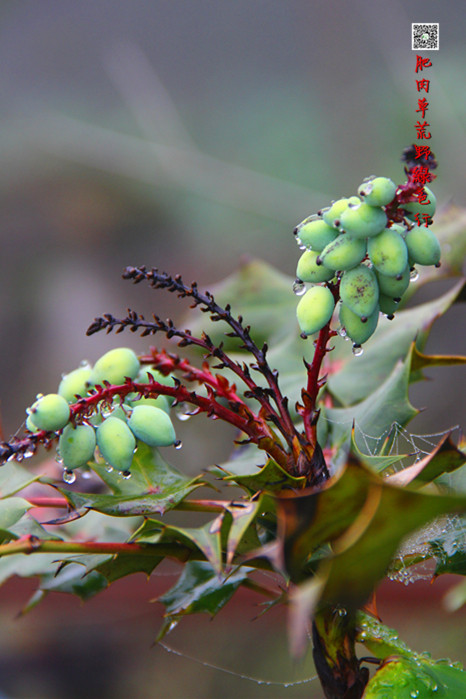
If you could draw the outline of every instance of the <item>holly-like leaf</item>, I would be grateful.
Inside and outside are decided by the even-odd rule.
[[[466,517],[450,517],[448,521],[448,526],[444,527],[442,534],[433,539],[428,542],[431,551],[436,561],[435,576],[446,573],[466,575]]]
[[[161,639],[168,631],[173,623],[177,621],[184,615],[204,612],[214,616],[231,598],[240,585],[245,581],[251,569],[243,567],[234,572],[226,578],[220,577],[208,562],[189,561],[185,566],[176,584],[159,598],[159,601],[165,605],[167,619],[158,635],[157,640]]]
[[[398,312],[392,322],[381,317],[378,329],[371,339],[364,346],[364,354],[356,359],[349,352],[343,367],[329,376],[328,389],[344,406],[352,405],[373,395],[383,381],[384,382],[399,360],[404,361],[414,340],[418,349],[422,350],[425,344],[433,322],[447,311],[458,296],[463,286],[463,281],[459,281],[452,289],[442,296],[426,303]]]
[[[431,699],[435,697],[442,697],[446,699],[462,699],[466,694],[466,672],[447,661],[434,661],[421,657],[414,659],[403,657],[394,657],[384,662],[367,684],[363,697],[367,699],[381,699],[387,696],[387,688],[390,688],[390,699],[404,699],[408,697],[415,697],[419,699]]]
[[[222,568],[221,527],[223,514],[199,528],[184,528],[167,525],[156,520],[148,519],[134,536],[134,541],[141,543],[152,543],[179,542],[186,545],[193,550],[198,549],[209,562],[214,570],[219,574]]]
[[[393,424],[404,426],[419,412],[409,403],[408,391],[410,368],[410,355],[404,361],[397,364],[388,378],[367,398],[353,407],[347,408],[327,408],[327,416],[330,422],[331,430],[331,443],[340,445],[340,449],[335,460],[337,466],[344,462],[346,455],[343,446],[346,442],[349,448],[353,423],[356,427],[354,439],[359,449],[367,448],[363,438],[369,436],[381,442],[388,437]]]
[[[121,473],[113,471],[109,473],[103,465],[92,464],[92,468],[112,490],[113,494],[88,494],[59,488],[60,492],[65,496],[75,510],[82,511],[90,509],[112,516],[131,516],[161,514],[173,508],[191,492],[204,484],[200,477],[189,479],[172,467],[161,457],[159,452],[140,443],[131,467],[131,477],[127,479]]]
[[[233,481],[248,491],[252,493],[259,491],[279,491],[288,488],[292,488],[299,489],[304,487],[306,481],[305,477],[293,477],[285,471],[272,459],[268,459],[265,465],[259,470],[248,474],[234,475],[229,474],[224,477],[224,481]]]
[[[350,531],[343,534],[340,541],[334,542],[333,547],[336,556],[330,561],[330,570],[322,597],[322,602],[333,604],[341,604],[345,607],[352,609],[362,606],[378,582],[384,575],[402,540],[410,533],[437,517],[447,513],[462,512],[466,511],[466,496],[433,495],[407,489],[390,486],[386,481],[372,474],[367,502],[361,512],[363,519],[363,526],[356,530],[356,536]]]
[[[386,477],[389,483],[400,485],[404,485],[409,483],[412,485],[422,485],[433,481],[443,474],[452,472],[464,465],[466,462],[466,454],[459,450],[452,441],[450,435],[446,434],[441,440],[434,450],[423,459],[404,469]]]

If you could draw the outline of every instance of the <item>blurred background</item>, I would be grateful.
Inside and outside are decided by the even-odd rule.
[[[386,1],[283,0],[79,0],[4,0],[0,5],[1,202],[0,309],[1,344],[0,389],[2,430],[6,439],[24,420],[24,410],[38,392],[55,392],[61,373],[75,368],[84,357],[94,362],[106,349],[123,344],[144,352],[150,343],[134,337],[84,336],[93,317],[108,311],[122,316],[127,308],[179,318],[186,307],[169,296],[120,280],[125,265],[153,265],[208,287],[234,271],[245,256],[257,256],[293,277],[298,254],[291,231],[300,220],[340,196],[353,194],[365,176],[375,174],[402,180],[401,150],[415,140],[416,107],[415,54],[411,49],[411,22],[440,22],[440,51],[430,52],[429,144],[440,162],[434,187],[440,207],[466,204],[464,183],[466,94],[461,87],[464,65],[464,7],[462,2]],[[0,694],[12,698],[111,697],[225,697],[320,696],[316,682],[292,687],[260,686],[150,647],[158,626],[159,608],[146,603],[171,582],[124,581],[86,605],[56,595],[26,618],[13,620],[31,588],[26,581],[9,583],[0,593]],[[284,614],[278,613],[249,624],[256,611],[245,597],[230,614],[226,609],[216,621],[190,620],[176,638],[184,652],[241,673],[276,681],[313,675],[312,663],[296,668],[287,660]],[[401,633],[421,649],[462,659],[460,623],[442,612],[439,588],[415,599],[439,620],[429,633],[430,618],[413,609],[411,594],[398,583],[386,583],[388,625],[404,621]],[[438,432],[464,421],[465,409],[460,398],[460,369],[431,370],[432,382],[415,385],[410,396],[415,406],[429,408],[412,422],[415,433]],[[191,445],[172,460],[191,471],[228,457],[229,442],[220,431],[217,439],[203,439],[199,421],[190,422],[182,439]],[[426,351],[456,353],[465,352],[464,320],[457,305],[436,323]]]

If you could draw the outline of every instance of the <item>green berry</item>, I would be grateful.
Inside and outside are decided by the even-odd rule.
[[[128,426],[136,437],[150,446],[158,447],[174,445],[176,437],[174,428],[170,418],[165,411],[152,405],[139,405],[134,408],[128,422]]]
[[[341,324],[346,331],[346,333],[355,344],[360,345],[367,341],[375,331],[378,323],[379,315],[379,309],[378,304],[375,309],[367,318],[363,323],[359,315],[355,313],[343,303],[340,303],[339,317]]]
[[[58,447],[60,456],[66,469],[74,469],[85,465],[89,461],[93,459],[96,442],[96,437],[95,430],[92,426],[85,424],[80,424],[75,427],[71,424],[67,424],[60,437]]]
[[[396,231],[391,228],[387,228],[375,237],[369,239],[368,244],[368,254],[376,270],[385,275],[395,277],[403,272],[408,262],[408,254],[407,247],[403,238]]]
[[[380,311],[389,317],[393,317],[399,306],[399,301],[396,301],[391,297],[381,293],[379,295],[379,305]]]
[[[96,436],[97,445],[103,457],[107,463],[116,469],[123,472],[128,471],[131,465],[136,445],[135,437],[126,422],[116,417],[108,417],[97,427]]]
[[[319,254],[319,259],[323,265],[333,270],[347,270],[359,264],[365,258],[367,246],[365,239],[358,238],[354,238],[347,234],[340,234],[334,241],[325,247],[323,251]]]
[[[349,204],[356,204],[360,203],[360,199],[355,196],[347,198],[345,197],[340,199],[333,202],[331,206],[324,210],[323,209],[322,216],[323,220],[329,225],[333,227],[338,228],[336,224],[338,222],[342,212],[347,208]]]
[[[29,409],[32,422],[38,430],[55,431],[62,429],[68,423],[70,416],[70,411],[68,403],[63,397],[57,394],[47,394],[38,399]]]
[[[423,227],[415,227],[407,233],[405,240],[409,255],[410,261],[422,265],[435,265],[440,262],[441,250],[438,240],[435,235],[430,229]]]
[[[328,281],[334,277],[334,271],[323,264],[317,265],[316,260],[318,255],[317,251],[309,250],[302,254],[298,262],[296,273],[297,278],[305,282],[309,282],[316,283]]]
[[[39,431],[37,427],[31,418],[31,415],[28,415],[25,424],[26,429],[33,433],[37,432]]]
[[[365,203],[349,204],[347,208],[343,211],[340,217],[340,228],[353,237],[362,238],[371,237],[380,233],[385,227],[387,223],[387,216],[383,210]]]
[[[140,363],[134,351],[128,348],[116,348],[106,353],[97,360],[89,380],[92,385],[100,384],[105,380],[113,384],[120,384],[124,382],[126,377],[133,379],[136,377],[140,369]]]
[[[90,364],[85,364],[63,376],[58,388],[58,394],[66,399],[70,403],[75,402],[77,395],[84,396],[87,392],[89,384],[88,383],[92,373],[92,368]]]
[[[343,303],[356,314],[362,318],[371,316],[377,307],[379,293],[379,289],[375,272],[363,264],[361,264],[343,273],[340,284],[340,296]]]
[[[409,286],[410,280],[410,268],[408,264],[399,276],[395,277],[389,277],[376,271],[376,275],[379,287],[381,293],[392,298],[401,298]]]
[[[365,202],[371,206],[382,207],[387,205],[394,199],[397,187],[391,179],[384,177],[376,177],[360,185],[358,189],[358,194],[363,197]]]
[[[302,222],[296,229],[296,240],[298,245],[306,247],[318,252],[322,251],[328,243],[335,239],[338,233],[335,229],[330,226],[321,218],[313,215]]]
[[[144,397],[138,398],[136,393],[130,393],[127,397],[125,402],[134,407],[140,405],[149,405],[154,406],[168,413],[170,409],[170,404],[166,396],[160,395],[155,398],[147,397],[149,398]]]
[[[424,186],[424,190],[427,195],[426,203],[421,204],[419,201],[409,202],[401,206],[406,211],[406,217],[412,221],[416,221],[416,214],[420,215],[421,224],[425,222],[422,214],[426,214],[431,218],[426,222],[431,223],[436,210],[436,197],[429,187]]]
[[[332,293],[326,286],[312,286],[302,297],[298,304],[296,312],[299,325],[303,334],[310,335],[322,329],[331,319],[334,309],[335,301]]]

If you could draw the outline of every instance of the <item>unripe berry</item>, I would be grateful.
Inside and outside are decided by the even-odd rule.
[[[149,405],[154,406],[162,410],[167,413],[170,411],[170,405],[168,400],[166,396],[160,395],[155,398],[147,397],[149,398],[144,397],[138,398],[137,395],[139,394],[131,393],[127,397],[125,402],[134,407],[141,405]]]
[[[375,273],[364,264],[360,264],[352,269],[345,272],[342,276],[340,284],[340,296],[343,303],[356,314],[361,317],[368,317],[374,312],[377,307],[379,293],[379,289]]]
[[[391,318],[399,308],[399,300],[395,302],[394,298],[393,298],[381,293],[379,296],[379,303],[380,311]]]
[[[174,428],[170,418],[165,411],[157,407],[150,405],[137,405],[134,409],[128,421],[128,426],[136,437],[150,446],[158,447],[174,445],[176,437]]]
[[[384,177],[376,177],[362,184],[358,189],[358,194],[363,197],[365,202],[371,206],[376,206],[381,207],[387,205],[394,199],[397,187],[391,179]]]
[[[419,214],[421,222],[424,223],[424,219],[423,214],[427,214],[429,216],[428,223],[431,223],[436,210],[436,197],[429,187],[424,186],[424,190],[427,195],[427,201],[430,203],[419,203],[419,201],[409,202],[405,204],[401,204],[406,213],[406,217],[412,221],[416,221],[416,214]]]
[[[140,363],[134,351],[128,348],[116,348],[106,353],[97,360],[89,380],[92,385],[100,384],[105,380],[113,384],[119,384],[123,383],[126,377],[133,379],[137,376],[140,368]]]
[[[430,229],[423,227],[415,227],[407,233],[405,240],[409,255],[410,261],[422,265],[435,265],[439,263],[441,255],[441,250],[439,242],[435,235]]]
[[[408,264],[399,277],[389,277],[376,271],[376,275],[379,287],[381,293],[392,298],[399,298],[404,294],[410,283],[410,269]]]
[[[89,363],[74,370],[63,376],[58,388],[58,394],[65,398],[70,404],[76,401],[76,395],[83,396],[86,394],[89,386],[88,382],[92,373],[92,368]]]
[[[387,223],[387,217],[385,213],[381,208],[373,207],[365,203],[351,204],[342,212],[340,218],[340,228],[353,237],[362,238],[371,237],[380,233],[385,227]]]
[[[343,303],[340,303],[339,317],[341,324],[345,329],[348,336],[355,344],[360,345],[367,341],[375,331],[378,323],[379,315],[379,306],[363,321],[360,316],[355,313]]]
[[[338,234],[336,230],[327,224],[321,217],[312,216],[303,221],[296,229],[297,243],[318,252],[322,251],[327,244],[333,240]]]
[[[308,250],[303,253],[298,261],[296,273],[297,278],[305,282],[318,283],[328,281],[335,276],[333,269],[330,269],[323,264],[317,265],[316,260],[318,253],[312,250]]]
[[[302,333],[306,335],[310,335],[320,330],[328,323],[332,316],[335,304],[332,292],[326,286],[312,286],[304,295],[300,300],[296,309],[297,317]]]
[[[80,424],[75,427],[71,424],[68,424],[61,435],[59,441],[58,450],[64,466],[68,469],[74,469],[85,465],[89,461],[93,459],[96,442],[96,437],[95,430],[92,426],[85,424]]]
[[[368,240],[368,254],[376,270],[385,275],[395,277],[403,272],[408,262],[408,253],[405,241],[396,231],[391,228],[387,228],[378,235]]]
[[[354,238],[347,234],[341,234],[319,254],[319,260],[327,267],[333,270],[345,270],[350,269],[360,263],[364,258],[366,254],[367,244],[365,239],[358,238]]]
[[[335,201],[332,205],[323,211],[322,216],[323,220],[329,225],[333,227],[338,228],[336,224],[340,217],[342,212],[347,208],[349,204],[360,204],[360,200],[357,196],[353,196],[348,198],[344,197],[340,199]]]
[[[68,423],[70,416],[70,410],[67,401],[61,396],[57,394],[47,394],[38,399],[29,410],[32,422],[39,430],[54,431],[60,430]]]
[[[136,445],[135,437],[126,422],[116,417],[108,417],[97,427],[96,436],[97,445],[103,457],[107,463],[116,469],[123,472],[128,471],[131,465]]]

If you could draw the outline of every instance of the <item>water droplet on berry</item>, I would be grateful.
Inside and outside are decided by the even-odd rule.
[[[64,469],[62,477],[64,482],[68,484],[73,484],[76,480],[76,475],[72,470]]]
[[[132,474],[131,473],[130,471],[123,471],[121,474],[123,478],[123,479],[128,480],[130,479]]]
[[[410,273],[410,282],[416,282],[419,278],[419,272],[414,268]]]
[[[300,296],[304,294],[306,290],[306,286],[304,282],[301,280],[297,278],[293,283],[292,288],[295,295]]]
[[[352,350],[353,355],[356,357],[358,357],[362,355],[364,351],[362,347],[360,345],[354,344]]]
[[[36,394],[36,400],[39,400],[43,398],[44,396],[44,394],[43,393],[40,393]]]
[[[339,327],[337,331],[340,336],[340,337],[345,338],[347,337],[347,332],[345,327],[341,326],[342,327]]]
[[[105,469],[108,473],[112,473],[114,469],[113,468],[111,465],[107,465],[105,468]]]
[[[174,443],[174,448],[178,450],[182,448],[183,444],[181,440],[176,440]]]

